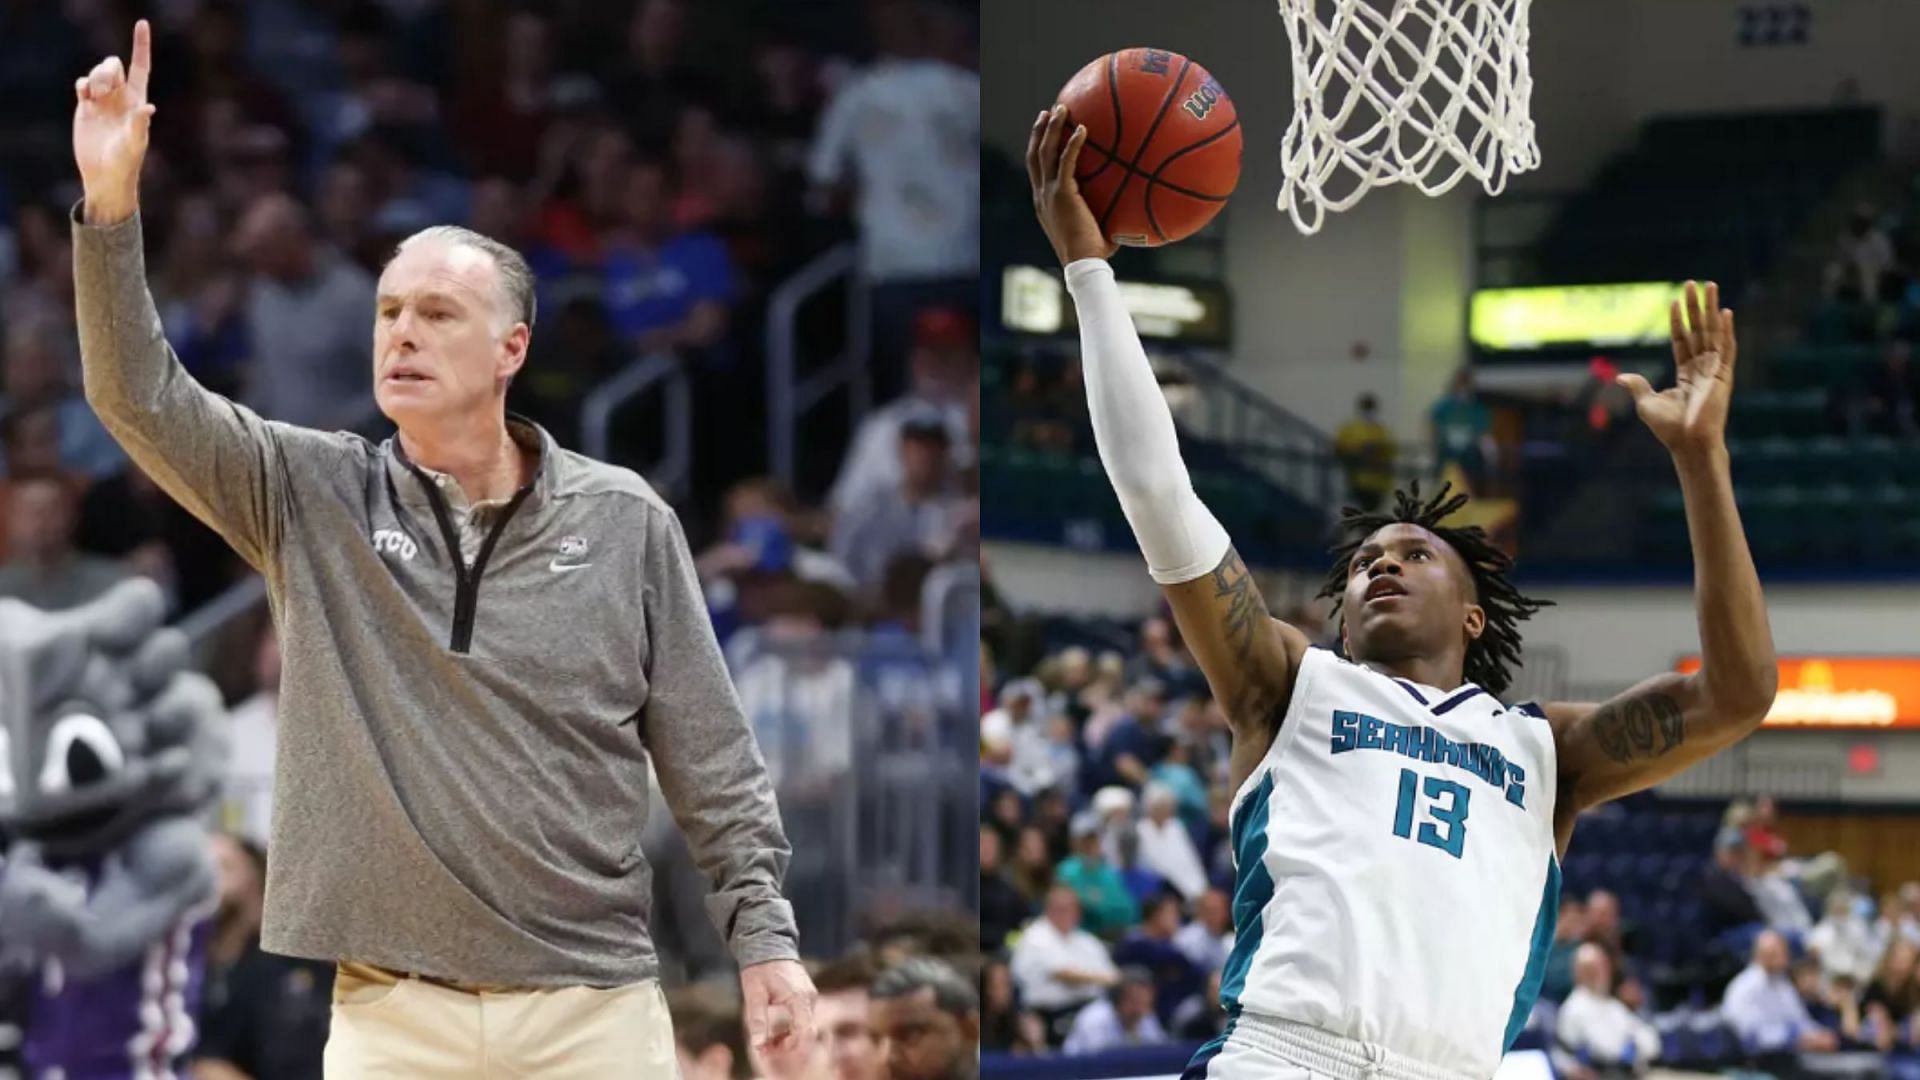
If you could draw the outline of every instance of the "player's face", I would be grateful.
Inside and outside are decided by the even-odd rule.
[[[437,241],[421,241],[402,250],[382,274],[376,304],[373,371],[376,399],[384,414],[403,427],[410,421],[435,421],[479,410],[490,403],[524,359],[529,333],[522,324],[504,328],[496,268],[490,255],[468,246]]]
[[[1359,661],[1386,661],[1439,654],[1462,639],[1477,637],[1484,626],[1484,612],[1474,603],[1470,572],[1454,550],[1427,530],[1416,525],[1392,524],[1377,531],[1363,542],[1350,561],[1343,608],[1349,656]]]

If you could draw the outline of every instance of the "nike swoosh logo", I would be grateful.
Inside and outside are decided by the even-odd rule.
[[[589,567],[594,564],[563,564],[556,560],[549,564],[550,571],[558,573],[582,569]]]

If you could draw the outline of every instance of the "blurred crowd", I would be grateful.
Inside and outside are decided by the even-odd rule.
[[[1089,1054],[1131,1045],[1204,1041],[1222,1032],[1227,1019],[1218,1002],[1220,974],[1232,946],[1230,858],[1227,837],[1229,735],[1224,716],[1207,695],[1204,679],[1165,617],[1145,619],[1131,649],[1077,643],[1037,650],[1013,617],[988,601],[981,709],[981,946],[989,958],[982,982],[984,1052]]]
[[[539,277],[539,315],[531,357],[509,403],[577,448],[582,395],[641,355],[667,353],[690,376],[695,419],[690,521],[710,532],[726,484],[765,471],[764,309],[769,289],[830,245],[855,242],[871,299],[873,376],[885,399],[908,392],[906,355],[919,343],[971,337],[976,302],[978,85],[971,63],[976,17],[966,0],[830,0],[697,6],[682,0],[576,0],[548,5],[424,0],[202,0],[150,5],[133,0],[0,1],[0,378],[0,591],[55,608],[81,600],[119,573],[152,574],[190,611],[236,576],[233,557],[128,463],[81,399],[66,215],[78,196],[67,135],[74,73],[126,48],[134,15],[155,19],[154,126],[141,195],[149,274],[169,340],[193,376],[274,419],[327,428],[376,428],[368,367],[372,294],[380,265],[397,240],[428,224],[463,223],[525,252]],[[612,452],[629,455],[661,426],[644,413],[614,432]],[[844,532],[904,530],[898,506],[861,511]],[[953,447],[965,443],[965,422],[947,424]],[[868,452],[906,457],[914,451],[887,444]],[[884,566],[857,568],[872,587]],[[928,522],[933,548],[949,530]]]

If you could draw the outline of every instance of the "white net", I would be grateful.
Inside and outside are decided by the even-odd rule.
[[[1278,0],[1291,45],[1294,110],[1282,146],[1284,183],[1277,202],[1303,234],[1317,233],[1327,212],[1350,209],[1370,188],[1399,183],[1412,184],[1431,197],[1448,191],[1467,175],[1477,179],[1491,196],[1502,191],[1509,176],[1538,166],[1539,154],[1529,113],[1528,0]]]

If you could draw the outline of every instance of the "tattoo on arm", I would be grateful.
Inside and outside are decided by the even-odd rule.
[[[1610,759],[1620,764],[1629,764],[1637,758],[1650,759],[1664,755],[1681,744],[1686,736],[1680,706],[1666,694],[1653,692],[1608,703],[1596,711],[1591,720],[1594,733],[1602,749]]]
[[[1250,573],[1235,549],[1231,548],[1212,573],[1217,598],[1227,599],[1226,622],[1227,639],[1239,661],[1245,663],[1249,658],[1257,629],[1268,617],[1264,601]]]

